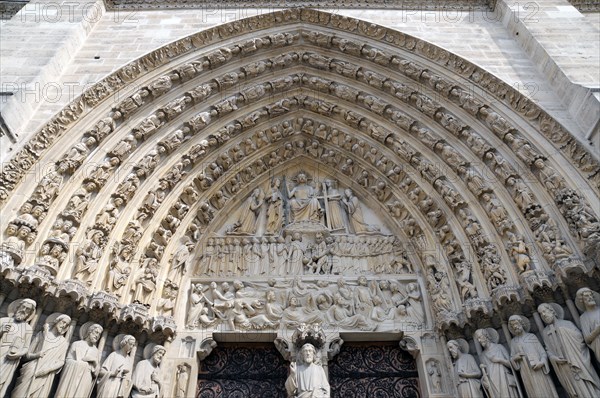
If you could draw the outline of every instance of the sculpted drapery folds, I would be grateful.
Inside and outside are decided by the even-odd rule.
[[[13,301],[9,306],[8,311],[9,317],[0,318],[0,370],[0,396],[4,397],[14,374],[22,357],[26,355],[28,351],[33,332],[29,322],[34,314],[36,307],[36,302],[30,299],[22,299]]]
[[[48,397],[52,388],[52,384],[55,376],[63,367],[69,343],[65,336],[69,328],[71,318],[67,315],[55,313],[51,315],[47,318],[42,330],[36,335],[26,356],[27,362],[20,368],[20,374],[15,387],[11,394],[13,398],[29,397],[44,398]]]
[[[495,397],[502,397],[519,398],[520,396],[517,386],[517,381],[511,370],[510,357],[505,347],[498,343],[499,337],[497,333],[494,329],[489,328],[487,329],[478,329],[475,333],[475,337],[481,345],[483,350],[480,360],[484,369],[482,380],[483,386],[490,396]]]
[[[462,338],[457,340],[450,340],[447,345],[450,354],[454,361],[454,372],[457,382],[457,390],[459,398],[483,398],[483,394],[481,390],[481,384],[480,380],[482,373],[473,356],[468,353],[469,347],[467,342]]]
[[[319,222],[321,217],[322,210],[316,195],[315,189],[307,184],[307,176],[303,173],[299,173],[296,177],[297,184],[288,194],[292,222],[308,221]]]
[[[580,288],[576,294],[576,304],[578,308],[582,313],[580,317],[581,326],[585,342],[595,354],[596,359],[600,364],[600,294],[597,293],[588,288]]]
[[[327,214],[329,222],[329,226],[332,231],[337,231],[345,229],[345,223],[342,211],[342,206],[341,202],[342,198],[341,194],[338,191],[335,186],[335,182],[331,180],[326,180],[324,184],[327,196],[328,206],[327,210]]]
[[[133,360],[130,356],[137,343],[135,338],[130,335],[117,335],[113,341],[113,351],[106,359],[103,363],[98,375],[98,379],[97,398],[124,398],[128,397],[131,390],[131,373],[133,364]]]
[[[538,306],[538,311],[542,319],[547,326],[543,329],[542,335],[550,361],[560,382],[570,397],[593,397],[600,396],[600,380],[596,372],[591,365],[591,358],[589,350],[584,341],[582,334],[573,323],[564,319],[564,312],[559,305],[552,303],[545,303]]]
[[[271,184],[269,195],[267,196],[266,201],[268,206],[267,213],[266,234],[277,234],[282,226],[283,224],[283,213],[284,209],[283,204],[283,197],[280,191],[281,180],[279,178],[275,178]]]
[[[346,189],[342,201],[345,206],[346,210],[348,214],[349,222],[352,229],[355,234],[359,234],[363,233],[374,232],[376,228],[366,223],[360,203],[359,199],[356,197],[351,189]]]
[[[260,188],[256,188],[250,196],[241,207],[240,215],[238,221],[228,228],[228,233],[237,234],[252,235],[257,232],[258,224],[258,219],[264,200],[264,193]]]
[[[89,322],[81,326],[79,333],[81,340],[72,343],[68,351],[64,367],[61,372],[61,376],[56,395],[57,397],[68,398],[72,398],[85,397],[89,396],[94,386],[95,377],[98,374],[100,354],[96,345],[99,340],[103,330],[102,326]]]
[[[524,316],[514,315],[509,318],[508,325],[510,331],[513,335],[510,345],[510,350],[511,362],[515,370],[519,371],[528,397],[535,398],[558,397],[558,395],[550,374],[550,366],[547,355],[544,349],[536,336],[528,331],[530,327],[529,320]]]
[[[359,49],[366,44],[357,40],[341,47],[340,54],[336,55],[339,59],[328,58],[339,50],[331,44],[334,43],[330,35],[351,36],[351,28],[347,32],[342,26],[351,26],[352,19],[326,18],[324,14],[315,19],[322,19],[323,26],[327,26],[326,33],[321,33],[321,44],[306,41],[302,44],[316,51],[317,46],[330,47],[323,54],[306,54],[304,46],[300,53],[278,55],[272,60],[266,58],[259,61],[260,46],[253,48],[252,46],[239,47],[237,50],[215,49],[211,41],[213,55],[199,55],[199,65],[204,64],[207,71],[210,68],[210,90],[206,89],[204,94],[195,89],[197,96],[187,95],[186,98],[175,99],[177,93],[169,92],[172,87],[177,89],[180,80],[163,77],[148,85],[141,74],[138,83],[144,83],[148,92],[141,91],[146,99],[142,97],[127,105],[125,102],[118,106],[119,114],[116,115],[119,134],[127,124],[134,126],[139,123],[139,120],[148,120],[148,116],[135,113],[146,109],[158,110],[151,127],[141,129],[137,133],[134,127],[135,137],[128,137],[107,154],[117,158],[120,170],[127,175],[126,158],[131,157],[139,160],[142,154],[137,152],[139,148],[147,149],[156,142],[158,146],[147,154],[162,164],[143,167],[144,171],[136,179],[131,179],[130,189],[117,191],[122,193],[124,200],[114,197],[108,201],[108,206],[99,214],[98,221],[105,229],[107,241],[120,234],[127,221],[122,218],[130,215],[131,206],[137,206],[142,198],[133,196],[137,194],[135,188],[144,188],[153,184],[162,177],[152,173],[156,169],[156,174],[164,172],[163,161],[173,164],[168,158],[172,154],[195,163],[195,158],[188,157],[188,153],[184,153],[194,143],[200,142],[200,139],[208,138],[206,145],[202,144],[202,157],[206,156],[206,163],[211,165],[202,172],[211,183],[204,186],[199,177],[191,183],[198,189],[198,195],[208,194],[206,197],[181,202],[190,209],[199,207],[195,205],[204,200],[206,208],[200,207],[202,216],[197,218],[201,221],[197,224],[193,237],[195,244],[206,235],[220,240],[216,245],[208,245],[215,254],[213,259],[211,251],[205,253],[205,267],[209,276],[214,276],[217,270],[223,270],[220,276],[247,276],[248,274],[265,275],[271,270],[278,277],[276,281],[269,281],[271,287],[278,293],[267,296],[264,310],[259,305],[253,310],[262,311],[270,322],[274,323],[283,315],[290,324],[295,321],[294,318],[305,321],[307,311],[299,310],[293,304],[283,309],[281,304],[286,301],[279,287],[288,282],[280,277],[306,274],[305,255],[309,255],[324,262],[315,262],[314,279],[318,279],[318,274],[333,273],[326,270],[335,269],[337,274],[351,281],[351,286],[356,286],[351,278],[345,277],[355,271],[360,275],[366,274],[370,282],[372,274],[382,274],[396,254],[377,250],[367,256],[362,248],[373,248],[379,244],[373,240],[348,239],[344,233],[347,226],[350,231],[361,236],[349,238],[364,238],[364,236],[378,232],[374,226],[368,224],[377,212],[375,210],[378,204],[392,203],[389,199],[404,201],[410,184],[413,187],[421,182],[416,180],[424,176],[426,181],[432,176],[437,178],[436,174],[425,166],[435,164],[432,159],[425,159],[432,154],[442,156],[454,171],[477,164],[476,161],[485,158],[485,162],[482,167],[493,167],[498,175],[513,179],[512,189],[508,193],[514,192],[517,207],[527,208],[536,201],[537,193],[517,184],[520,180],[511,173],[529,159],[524,159],[530,153],[527,147],[516,154],[518,159],[507,156],[511,150],[492,136],[499,148],[493,148],[482,138],[483,143],[473,156],[462,143],[469,128],[462,120],[455,120],[458,127],[449,127],[449,124],[441,124],[454,135],[448,137],[439,134],[440,128],[415,128],[430,123],[424,120],[414,121],[409,117],[395,120],[400,127],[400,122],[409,127],[404,127],[410,147],[412,142],[419,139],[415,148],[425,150],[415,151],[413,147],[406,149],[412,153],[400,163],[391,150],[391,146],[369,147],[373,143],[387,143],[385,131],[390,121],[377,121],[381,126],[369,120],[373,116],[367,113],[370,110],[380,117],[395,112],[394,95],[406,103],[401,106],[411,106],[414,101],[416,103],[417,112],[410,111],[410,115],[437,115],[441,109],[458,109],[459,106],[474,117],[478,127],[486,128],[480,122],[486,122],[493,125],[492,131],[505,136],[504,141],[516,142],[508,131],[514,132],[514,128],[505,127],[498,120],[492,118],[491,107],[483,104],[476,107],[466,105],[466,100],[475,104],[479,100],[466,98],[459,87],[452,88],[453,97],[460,97],[453,105],[442,108],[445,104],[439,104],[420,93],[412,93],[407,85],[402,96],[400,84],[393,79],[413,79],[419,83],[432,83],[424,81],[439,72],[432,69],[438,68],[435,57],[427,52],[433,50],[423,43],[423,47],[417,47],[418,54],[409,54],[417,59],[420,56],[431,56],[427,64],[432,70],[425,70],[415,58],[403,64],[401,70],[391,70],[388,74],[384,68],[388,63],[398,68],[400,58],[392,54],[392,49],[396,43],[391,40],[411,42],[411,51],[416,41],[404,36],[383,36],[388,34],[382,29],[382,36],[376,39],[384,41],[389,55],[385,55],[382,51],[367,47],[376,43],[372,37],[365,39],[372,42],[366,46],[364,52]],[[159,297],[162,288],[164,296],[164,278],[183,283],[180,291],[187,295],[188,290],[182,286],[189,286],[189,280],[184,277],[191,246],[180,246],[177,251],[177,242],[169,242],[169,238],[180,238],[183,234],[187,234],[185,217],[186,210],[181,212],[175,220],[172,198],[182,191],[176,184],[187,177],[188,181],[196,177],[191,175],[198,164],[181,164],[176,178],[171,179],[160,200],[152,200],[145,205],[146,213],[153,216],[140,228],[140,239],[145,243],[157,236],[153,231],[145,232],[160,223],[162,231],[173,233],[159,235],[165,241],[158,244],[152,261],[156,260],[156,264],[146,263],[141,272],[131,273],[137,271],[139,259],[142,261],[150,255],[148,252],[133,254],[133,258],[126,256],[122,252],[110,259],[108,255],[101,260],[106,245],[99,243],[99,235],[90,235],[90,240],[77,253],[74,275],[77,280],[102,280],[92,275],[96,271],[96,264],[113,264],[104,284],[110,295],[113,293],[119,296],[118,305],[128,305],[129,294],[122,295],[122,288],[133,288],[132,300],[149,306],[148,316],[156,316],[154,299]],[[450,243],[460,240],[453,237],[451,228],[461,228],[453,219],[453,210],[466,206],[477,208],[478,194],[489,191],[487,188],[481,188],[481,184],[466,185],[475,196],[475,202],[472,203],[473,196],[467,192],[466,195],[458,194],[464,186],[460,180],[448,186],[438,183],[439,191],[423,188],[421,197],[412,204],[406,200],[406,214],[404,215],[404,220],[399,214],[393,228],[381,228],[382,235],[398,232],[402,237],[417,243],[417,238],[424,236],[421,242],[430,243],[438,238],[445,247],[453,247],[448,251],[448,257],[453,254],[457,258],[458,243],[454,247]],[[347,135],[348,146],[352,149],[346,154],[332,151],[339,146],[328,134],[331,129],[320,120],[302,122],[307,128],[302,130],[290,126],[291,132],[284,135],[276,126],[259,126],[263,130],[253,136],[256,137],[257,144],[248,138],[251,142],[248,147],[240,144],[248,135],[255,134],[245,130],[256,125],[264,123],[266,117],[264,110],[250,109],[248,116],[240,114],[247,111],[243,108],[253,102],[258,107],[264,105],[268,99],[264,97],[268,91],[270,94],[284,86],[283,79],[288,79],[289,83],[285,83],[286,90],[290,88],[305,90],[301,86],[307,79],[316,87],[319,84],[319,90],[327,96],[337,96],[340,99],[330,102],[307,98],[305,112],[299,116],[305,117],[310,110],[318,113],[320,118],[335,116],[335,122],[342,134],[340,136]],[[347,186],[354,188],[356,195],[351,190],[349,195],[347,190],[342,197],[333,188],[336,185],[325,184],[321,197],[317,196],[315,187],[318,186],[316,179],[307,183],[306,174],[297,174],[297,183],[290,192],[279,187],[280,179],[272,179],[271,191],[266,201],[267,206],[260,202],[260,198],[251,194],[234,231],[229,241],[221,241],[218,231],[210,230],[214,224],[224,225],[217,217],[230,210],[231,203],[239,203],[241,198],[234,197],[239,191],[247,193],[256,186],[252,186],[255,182],[268,192],[265,174],[270,173],[269,167],[281,167],[283,162],[296,161],[295,156],[304,156],[319,164],[325,164],[332,169],[325,172],[333,175],[340,169],[341,159],[352,161],[352,166],[345,169],[342,176]],[[382,287],[380,291],[370,291],[362,283],[354,302],[341,293],[335,296],[325,290],[333,291],[332,287],[317,286],[315,296],[322,300],[318,302],[319,314],[331,322],[349,328],[367,329],[372,326],[372,319],[384,320],[391,313],[393,319],[395,312],[389,304],[393,292]],[[442,272],[430,273],[430,291],[437,290],[436,287],[443,287],[438,294],[429,296],[423,291],[423,301],[418,290],[420,280],[415,277],[414,290],[408,292],[408,298],[402,298],[395,304],[399,316],[411,318],[421,324],[425,324],[425,313],[423,304],[433,303],[434,315],[444,313],[452,321],[462,315],[460,303],[453,302],[456,292],[449,268],[440,268]],[[478,295],[473,286],[481,287],[481,302],[489,298],[485,289],[485,279],[491,281],[488,291],[495,290],[498,296],[502,296],[502,288],[512,287],[510,284],[521,276],[490,272],[491,278],[484,274],[483,281],[476,264],[504,266],[505,253],[498,253],[501,260],[489,262],[473,261],[473,268],[467,268],[466,264],[459,275],[460,294],[466,307],[473,302],[477,305]],[[260,86],[246,88],[241,95],[234,95],[210,109],[206,109],[201,118],[192,118],[192,123],[181,121],[185,125],[193,127],[193,135],[182,126],[176,126],[180,120],[175,119],[179,114],[182,118],[191,113],[192,105],[197,105],[222,88],[233,88],[250,76],[257,79],[261,72],[276,66],[278,69],[272,71],[281,79],[261,82]],[[507,359],[500,346],[489,343],[483,355],[490,363],[486,367],[489,388],[491,392],[497,385],[508,385],[508,394],[511,395],[515,390],[511,386],[510,374],[504,361]],[[204,327],[216,321],[211,301],[205,297],[202,286],[192,287],[191,301],[193,302],[188,313],[189,326],[193,328],[201,323]],[[513,242],[512,255],[521,272],[529,271],[529,265],[535,265],[536,271],[549,265],[534,258],[534,251],[528,252],[523,242],[533,237],[527,227],[515,222],[521,230],[523,238]],[[242,307],[243,300],[228,300],[234,307],[228,316],[236,328],[248,324],[268,324],[263,318],[254,318],[249,313],[251,309]],[[598,324],[594,324],[595,318],[590,319],[585,315],[589,312],[593,316],[598,312],[590,305],[582,316],[583,336],[587,344],[598,354]],[[270,117],[281,117],[290,110],[299,114],[305,111],[300,108],[300,100],[305,101],[301,95],[291,100],[285,99],[275,105],[265,105]],[[74,171],[89,156],[96,156],[91,149],[98,144],[99,152],[107,153],[99,144],[92,142],[85,148],[80,145],[80,152],[71,153],[73,164],[68,172],[73,181],[68,181],[68,186],[78,186]],[[500,239],[505,239],[506,232],[512,228],[506,221],[506,214],[518,219],[521,215],[508,205],[507,209],[493,213],[491,209],[492,227],[496,226]],[[73,213],[81,216],[77,220],[93,220],[93,214],[82,215],[88,209],[101,209],[101,204],[94,202],[103,198],[107,199],[112,196],[104,189],[101,192],[98,186],[89,198],[89,206],[79,206],[77,202]],[[315,78],[304,78],[303,75],[281,78],[286,73],[281,70],[289,66],[291,70],[297,69],[296,61],[305,62],[304,69],[314,66],[320,69],[318,82]],[[228,74],[229,77],[218,76],[220,72],[217,68],[233,59],[236,62],[250,53],[255,67],[246,66]],[[105,376],[109,372],[105,370],[100,383],[105,389],[112,377],[121,379],[118,389],[105,393],[104,396],[118,396],[126,393],[120,390],[128,373],[124,371],[128,366],[117,366],[117,375]],[[320,246],[330,247],[329,258],[321,255],[324,251],[319,247],[310,252],[304,249],[311,244],[323,219],[327,222],[328,231],[323,236],[326,242],[318,242]],[[179,75],[182,80],[189,81],[185,89],[188,90],[192,88],[192,78],[202,71],[198,69],[175,65],[171,76]],[[475,384],[473,380],[464,380],[477,372],[456,372],[463,385],[469,388],[458,388],[464,396],[480,396],[480,392],[470,387]],[[282,13],[283,23],[277,29],[296,29],[305,17],[305,9],[300,15],[296,11],[288,11],[298,17],[296,21]],[[219,32],[234,36],[238,31],[248,35],[246,22],[227,25],[219,31],[210,31],[218,36]],[[502,191],[505,178],[502,178],[498,187],[499,192],[490,193],[490,198],[498,198],[498,206],[509,203],[512,205],[509,195]],[[453,59],[447,65],[456,64],[456,70],[468,77],[475,67],[461,62],[460,58]],[[36,192],[37,197],[51,201],[63,193],[59,193],[60,185],[52,184],[51,192]],[[163,69],[171,68],[167,59],[172,54],[165,50],[161,53],[152,54],[157,65],[160,64]],[[241,145],[236,159],[234,151],[214,154],[213,151],[217,145],[230,140],[226,147]],[[347,85],[351,77],[358,80],[356,87],[347,87],[334,80],[329,81],[336,73],[342,74]],[[138,62],[144,73],[149,72],[155,78],[160,71],[155,72],[148,65],[152,65],[148,57]],[[485,220],[469,222],[469,226],[477,226],[493,235],[496,233]],[[248,273],[247,265],[241,260],[243,250],[256,261]],[[466,366],[461,358],[468,358],[466,352],[464,356],[456,355],[456,368],[469,369],[472,365],[467,361]],[[398,180],[392,184],[386,178],[393,164],[401,167],[401,172],[394,172],[392,176]],[[232,124],[217,131],[221,127],[214,124],[225,114]],[[547,188],[554,185],[546,183],[552,179],[545,175],[541,167],[533,177],[541,176]],[[290,224],[313,224],[314,230],[305,232],[296,225],[286,229]],[[427,220],[405,215],[421,210],[430,217]],[[401,178],[405,164],[416,182]],[[271,38],[252,39],[255,43],[263,42],[265,47],[275,44]],[[232,175],[239,163],[240,169],[251,169],[246,180],[243,173]],[[397,87],[380,97],[374,91],[384,87]],[[205,36],[207,44],[211,40],[205,31],[192,40],[203,41]],[[156,99],[164,94],[165,103],[149,104],[152,97]],[[352,58],[366,55],[359,66],[352,64]],[[145,395],[147,380],[138,383],[142,387],[135,389]],[[169,132],[163,132],[161,127],[167,121],[173,125]],[[268,25],[268,18],[259,21],[254,30],[262,29],[262,24]],[[302,303],[297,303],[297,307],[308,307],[306,296],[301,296]],[[171,219],[154,219],[154,214],[165,215],[168,212]],[[368,70],[371,61],[378,63],[377,72]],[[290,157],[284,156],[283,144],[289,144]],[[260,207],[266,208],[266,224],[263,224],[265,217],[260,217]],[[521,356],[521,375],[525,375],[525,359]],[[47,214],[56,215],[61,209],[45,209]],[[424,211],[421,203],[430,201],[432,207]],[[344,109],[344,102],[353,102],[351,111]],[[557,220],[558,230],[564,230],[564,220]],[[525,354],[531,366],[537,366],[528,355],[533,355],[528,351]],[[111,146],[124,137],[110,137]],[[57,266],[52,267],[60,272],[58,275],[63,277],[66,266],[59,270]],[[311,278],[304,278],[303,283],[317,284]],[[49,225],[41,224],[38,232],[46,231]],[[66,361],[79,360],[75,347],[73,357]],[[236,181],[230,189],[223,180]],[[213,136],[203,137],[208,130],[202,130],[209,126],[211,132],[205,135],[216,133]],[[281,148],[269,147],[281,139]],[[76,226],[81,229],[78,236],[83,236],[86,226]],[[472,314],[467,310],[464,311],[468,323]],[[343,61],[346,52],[352,56],[348,62]],[[451,101],[447,91],[441,101]],[[343,126],[351,124],[357,129],[355,132]],[[170,260],[171,270],[161,268]],[[506,124],[512,124],[511,115],[506,116]],[[306,11],[306,15],[315,17],[313,10]],[[366,201],[369,189],[375,194]],[[63,370],[65,380],[67,380],[68,366]],[[224,200],[214,192],[221,192],[227,200]],[[213,217],[208,212],[215,211],[215,223],[213,224]],[[157,368],[157,361],[146,363]],[[458,151],[453,149],[455,142],[459,142]],[[118,362],[119,356],[110,357],[112,361]],[[453,120],[451,115],[444,116],[446,121]],[[451,81],[450,73],[442,74]],[[441,193],[444,200],[439,200],[437,193]],[[330,160],[326,162],[323,154],[327,154]],[[485,106],[485,111],[478,115],[479,110]],[[98,289],[89,294],[103,293]],[[430,88],[437,90],[437,86],[429,84]],[[292,236],[291,245],[285,243]],[[437,181],[433,178],[429,182],[432,185]],[[373,209],[366,206],[375,202]],[[128,362],[127,353],[118,355],[124,356]],[[92,371],[81,374],[87,377]],[[473,210],[472,214],[484,214]],[[495,271],[493,267],[481,267]],[[582,294],[582,302],[588,305]],[[404,77],[396,77],[397,74],[404,74]],[[460,116],[466,113],[459,109]],[[87,120],[91,120],[95,115],[90,115]],[[563,166],[566,162],[555,162]],[[268,235],[268,241],[261,235]],[[108,170],[107,175],[112,175],[112,171]],[[288,56],[288,61],[280,61]],[[166,135],[174,131],[166,140]],[[264,156],[268,151],[272,156]],[[113,122],[111,131],[116,127]],[[565,170],[557,169],[560,174]],[[84,193],[81,197],[88,200]],[[488,132],[482,132],[484,138]],[[459,178],[463,177],[463,173],[459,173]],[[366,199],[360,202],[358,197]],[[135,120],[128,120],[131,115]],[[225,316],[226,309],[221,309]],[[520,341],[516,334],[515,341]],[[490,78],[478,76],[485,80]],[[530,193],[521,195],[518,192]],[[175,254],[168,258],[167,254]],[[169,174],[175,177],[175,172]],[[450,207],[449,213],[445,207]],[[338,261],[330,260],[335,257]],[[444,56],[451,56],[446,52]],[[490,204],[490,208],[497,206]],[[235,235],[249,235],[241,237]],[[498,245],[502,249],[505,245]],[[166,312],[159,312],[161,316]],[[269,56],[277,51],[272,51]],[[330,157],[329,152],[334,152]],[[176,302],[181,303],[181,298]],[[296,134],[293,139],[290,136]]]
[[[161,377],[160,372],[160,365],[166,350],[162,345],[149,344],[144,350],[144,359],[137,364],[132,377],[132,383],[133,387],[131,395],[132,398],[159,398],[166,396],[164,388],[164,382]]]
[[[290,372],[286,382],[286,390],[289,397],[298,398],[330,398],[330,386],[323,368],[318,361],[316,348],[311,344],[306,342],[302,347],[298,353],[299,357],[296,362],[290,363]]]

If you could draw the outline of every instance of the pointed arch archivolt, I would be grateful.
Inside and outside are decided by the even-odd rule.
[[[386,187],[377,206],[396,216],[395,228],[422,255],[415,257],[425,275],[432,269],[446,275],[444,281],[428,282],[452,286],[452,304],[431,300],[440,324],[464,323],[479,310],[488,313],[504,300],[524,300],[521,284],[529,290],[554,283],[553,273],[563,282],[568,272],[593,273],[598,248],[597,215],[590,209],[598,203],[598,165],[563,128],[529,100],[470,63],[433,45],[397,32],[352,19],[310,10],[288,10],[227,24],[175,42],[129,64],[88,91],[51,121],[3,170],[5,222],[32,232],[20,237],[9,225],[5,238],[24,253],[12,256],[21,269],[40,268],[48,280],[86,279],[77,270],[77,262],[93,258],[98,267],[90,272],[89,285],[77,284],[82,300],[107,287],[107,270],[134,236],[133,246],[144,248],[121,259],[144,265],[153,256],[161,265],[160,286],[181,239],[198,221],[198,207],[226,187],[229,178],[275,151],[281,157],[286,143],[314,140],[323,151],[333,151],[338,162],[327,165],[322,155],[314,160],[341,174],[340,161],[352,160],[356,170],[348,177],[366,202],[380,193],[370,187],[382,180]],[[258,131],[266,131],[270,142],[242,159],[204,190],[197,176],[207,174],[219,155],[250,139],[256,140]],[[35,176],[24,174],[30,167],[56,162],[57,168],[36,185]],[[460,272],[457,267],[469,266],[474,292],[454,285]],[[352,148],[362,142],[378,151],[374,161]],[[96,254],[82,255],[96,231],[101,231]],[[284,121],[297,133],[273,143],[273,133],[285,130]],[[132,300],[128,284],[114,306],[126,306]],[[332,139],[334,128],[351,139],[347,146]],[[371,180],[364,188],[352,181],[364,171]],[[166,216],[175,217],[184,206],[189,209],[167,229]],[[264,178],[266,170],[247,180],[244,190]],[[313,130],[323,124],[326,132],[320,139]],[[576,217],[575,209],[585,209],[586,218]],[[245,199],[230,192],[233,204]],[[294,159],[305,156],[294,145]],[[313,119],[312,133],[303,123]],[[116,255],[108,250],[118,242]],[[383,155],[390,165],[381,165]]]

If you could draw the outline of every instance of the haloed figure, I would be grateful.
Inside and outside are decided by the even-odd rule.
[[[99,324],[88,322],[80,327],[80,334],[81,340],[72,343],[67,354],[65,365],[61,373],[61,379],[55,397],[66,398],[88,397],[91,392],[94,380],[99,370],[99,351],[96,346],[101,336],[103,329]]]
[[[289,397],[300,398],[330,398],[330,387],[323,368],[318,362],[317,353],[315,347],[308,343],[303,345],[299,352],[299,357],[297,361],[290,364],[290,373],[286,381],[286,389]]]
[[[65,336],[70,324],[71,320],[69,316],[62,314],[51,314],[47,319],[42,331],[37,334],[26,357],[30,361],[22,366],[17,383],[12,393],[13,398],[31,397],[42,398],[48,397],[52,386],[55,375],[61,370],[65,362],[65,357],[68,347],[68,342]]]

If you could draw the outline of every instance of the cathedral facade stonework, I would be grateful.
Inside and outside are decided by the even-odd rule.
[[[234,11],[199,7],[203,20],[185,32],[152,26],[191,12],[182,2],[95,2],[71,6],[73,21],[52,25],[60,46],[49,58],[72,47],[75,55],[51,66],[58,68],[57,87],[77,79],[76,95],[30,102],[17,84],[13,101],[3,101],[3,139],[0,197],[2,239],[0,249],[0,396],[25,397],[523,397],[591,397],[600,396],[600,168],[597,138],[598,108],[593,69],[585,73],[548,51],[543,65],[535,48],[549,40],[531,26],[531,8],[479,1],[444,2],[439,9],[387,3],[380,11],[320,10],[304,7],[258,10],[255,14],[217,20],[215,15]],[[483,40],[471,38],[471,60],[455,32],[431,41],[406,30],[463,28],[468,25],[518,51],[518,58],[493,59],[502,47],[476,48]],[[43,2],[32,2],[4,24],[16,37],[26,13],[38,12],[39,25],[26,25],[35,38],[48,28]],[[572,36],[585,35],[597,14],[580,14],[564,1],[535,13],[544,24],[555,8],[577,13],[582,23]],[[29,84],[48,83],[49,66],[32,66]],[[462,23],[427,21],[427,13],[440,17],[455,7]],[[525,91],[512,78],[528,71],[534,75]],[[424,14],[388,24],[392,14],[402,19],[417,10]],[[510,33],[514,29],[533,43],[528,47]],[[124,23],[136,14],[136,29]],[[105,44],[92,52],[95,38]],[[550,80],[555,67],[563,73]]]

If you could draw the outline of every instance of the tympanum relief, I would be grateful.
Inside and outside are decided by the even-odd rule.
[[[197,252],[192,283],[189,293],[186,328],[214,328],[220,330],[261,330],[283,328],[294,328],[303,323],[318,323],[332,328],[363,331],[421,329],[426,320],[420,287],[407,254],[406,244],[398,237],[391,234],[376,212],[360,200],[351,188],[328,176],[321,176],[316,172],[298,169],[274,176],[267,182],[254,188],[241,202],[222,227],[206,235]],[[182,244],[181,253],[186,253]]]
[[[275,277],[265,282],[252,282],[237,280],[223,280],[204,283],[199,281],[192,283],[188,306],[186,323],[188,329],[211,328],[228,331],[239,330],[272,330],[280,328],[293,329],[304,323],[317,323],[332,329],[371,331],[417,331],[424,328],[425,315],[420,290],[417,283],[404,280],[375,279],[362,276],[357,279],[341,278],[297,278],[290,280]]]

